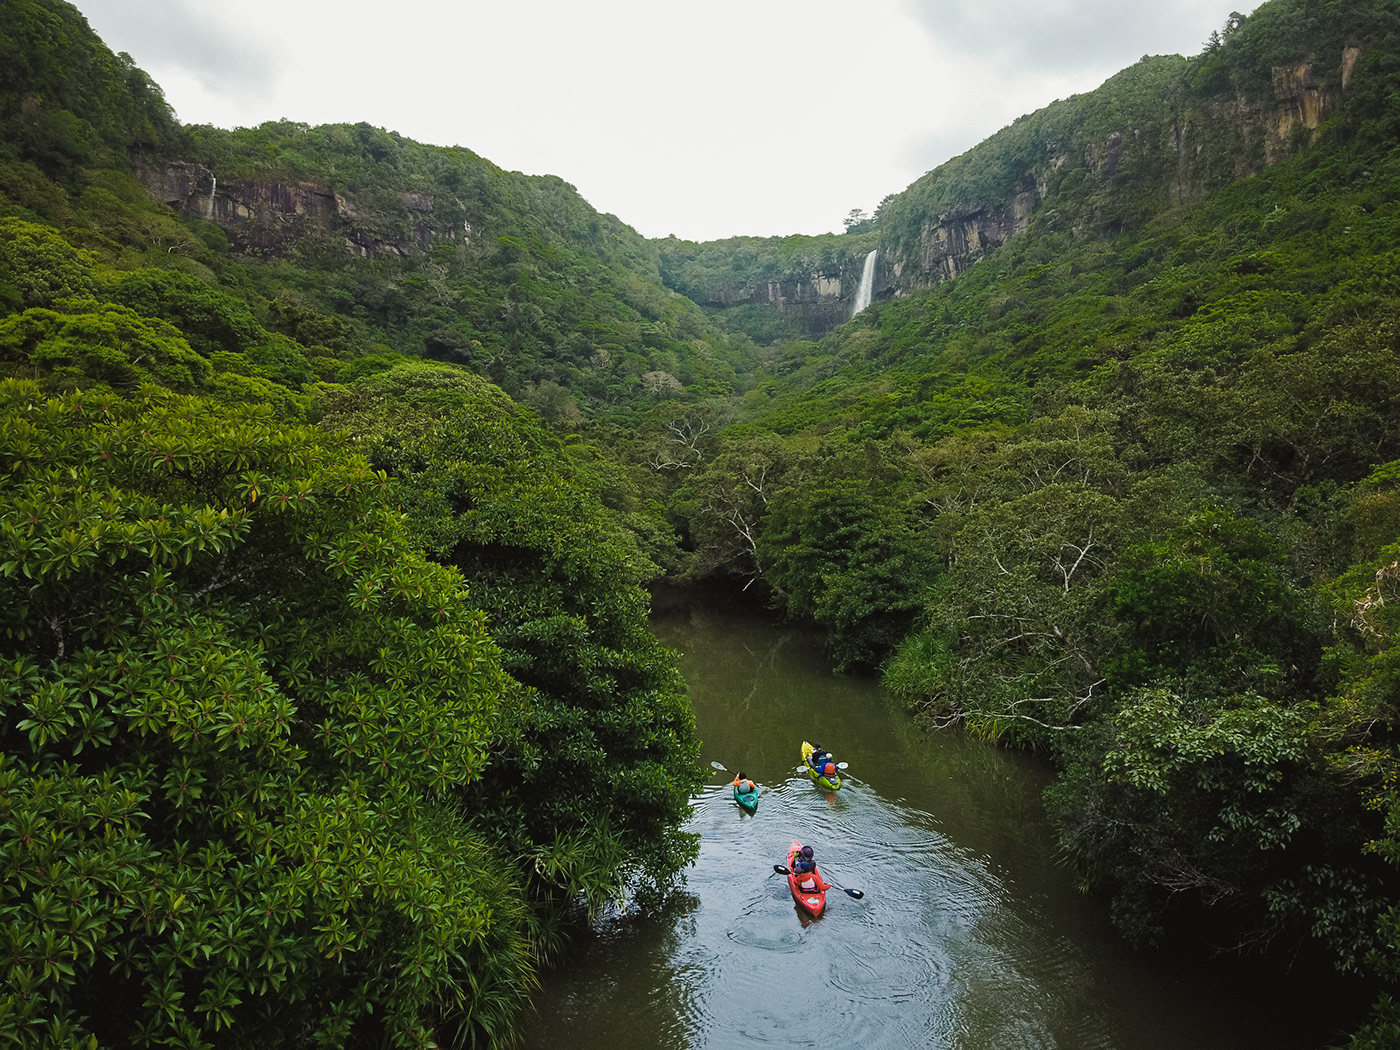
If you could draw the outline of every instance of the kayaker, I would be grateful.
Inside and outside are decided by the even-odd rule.
[[[814,744],[809,760],[813,769],[820,772],[831,757],[820,744]]]
[[[814,892],[819,889],[824,892],[832,887],[821,879],[816,867],[812,847],[804,845],[793,860],[792,870],[797,879],[798,888],[805,892]]]
[[[736,776],[732,783],[736,791],[743,794],[747,794],[753,792],[756,786],[754,782],[746,778],[745,774],[741,771]]]
[[[813,848],[808,845],[802,847],[795,857],[793,863],[793,871],[799,875],[811,873],[815,868]]]

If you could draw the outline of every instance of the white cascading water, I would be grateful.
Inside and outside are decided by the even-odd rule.
[[[878,249],[871,251],[865,258],[862,275],[857,291],[851,315],[853,318],[870,305],[871,300],[876,259],[878,253]]]
[[[211,174],[211,186],[205,212],[205,219],[212,219],[217,181],[216,177]]]

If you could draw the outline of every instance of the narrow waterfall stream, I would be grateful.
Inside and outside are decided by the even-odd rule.
[[[854,302],[851,316],[854,317],[871,304],[875,266],[878,253],[878,249],[874,249],[866,256],[863,267],[862,276],[859,284]]]

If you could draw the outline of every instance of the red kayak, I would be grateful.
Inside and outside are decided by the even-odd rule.
[[[814,865],[813,872],[807,875],[798,875],[794,873],[794,861],[802,847],[799,842],[793,841],[787,857],[788,874],[787,879],[790,890],[796,903],[814,918],[822,915],[826,902],[826,890],[830,887],[821,876],[818,868]]]

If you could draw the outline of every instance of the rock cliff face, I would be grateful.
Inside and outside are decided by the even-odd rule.
[[[203,165],[176,161],[160,167],[138,166],[135,173],[152,197],[188,218],[202,218],[217,224],[229,235],[231,246],[239,252],[276,256],[284,253],[305,236],[317,236],[343,246],[346,253],[363,257],[406,256],[440,242],[464,243],[470,235],[469,228],[452,226],[434,217],[434,200],[423,194],[401,193],[391,209],[360,209],[354,200],[320,184],[259,179],[222,179]]]
[[[872,298],[877,299],[903,293],[914,287],[940,283],[955,277],[981,258],[986,252],[1026,229],[1044,195],[1041,185],[1028,175],[1025,188],[1008,201],[994,205],[971,201],[962,203],[922,225],[916,259],[912,260],[904,253],[891,254],[877,259]]]
[[[723,318],[761,343],[794,338],[816,339],[848,319],[859,287],[864,259],[874,244],[871,235],[823,235],[768,238],[740,237],[701,244],[669,238],[651,242],[658,251],[662,280],[667,286]]]
[[[1272,164],[1287,157],[1289,144],[1300,127],[1314,133],[1319,125],[1333,115],[1339,101],[1338,94],[1326,90],[1316,75],[1313,62],[1289,67],[1274,67],[1272,71],[1272,86],[1276,104],[1266,143],[1266,163]],[[1343,49],[1340,66],[1340,90],[1345,93],[1361,53],[1359,46]]]
[[[783,327],[794,334],[809,338],[821,335],[848,319],[860,275],[858,270],[852,273],[848,265],[837,269],[790,273],[778,279],[764,279],[709,285],[700,298],[701,305],[722,309],[749,306],[771,309],[783,317]]]
[[[1120,223],[1102,218],[1114,211],[1101,200],[1115,193],[1115,175],[1132,166],[1141,180],[1144,169],[1159,168],[1164,181],[1160,205],[1168,207],[1197,202],[1230,181],[1252,175],[1295,154],[1337,110],[1362,50],[1349,46],[1326,65],[1339,76],[1321,76],[1318,61],[1272,68],[1272,97],[1250,99],[1236,95],[1205,100],[1183,108],[1162,126],[1122,127],[1085,143],[1078,152],[1055,152],[1023,168],[1001,195],[987,199],[964,199],[919,219],[916,236],[883,235],[873,298],[887,298],[946,281],[967,270],[989,252],[1040,220],[1078,234],[1116,233]],[[1098,212],[1083,205],[1084,192],[1071,205],[1055,192],[1065,172],[1080,171],[1099,193]]]

